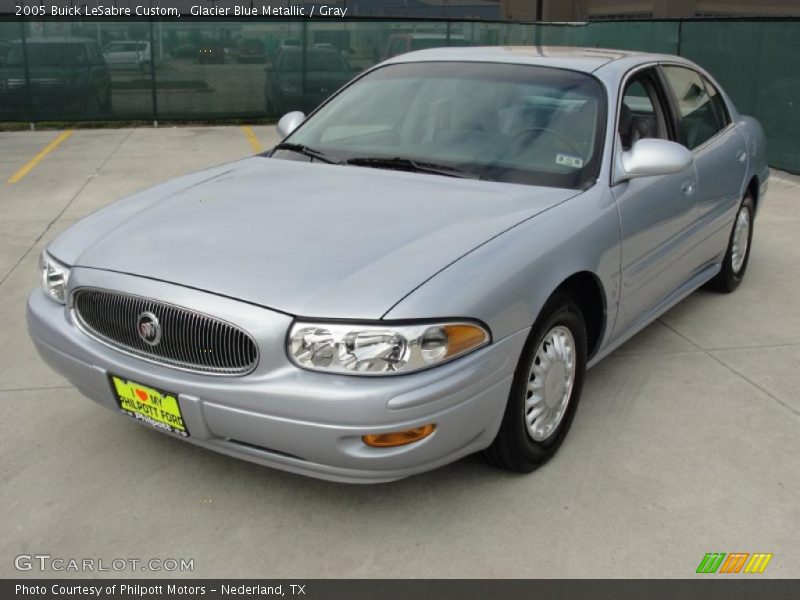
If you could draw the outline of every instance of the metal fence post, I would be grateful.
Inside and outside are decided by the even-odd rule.
[[[31,86],[30,71],[26,34],[25,19],[23,16],[20,20],[21,35],[22,53],[25,80],[26,98],[29,120],[29,126],[31,131],[35,130],[35,116],[33,102],[33,98]]]
[[[153,126],[158,128],[158,112],[157,89],[155,59],[154,26],[153,18],[152,15],[149,19],[149,35],[150,45],[149,56],[151,83],[151,92],[153,116]]]
[[[302,101],[301,103],[303,112],[306,112],[307,100],[307,58],[308,36],[308,21],[307,19],[302,22],[302,40],[301,63],[301,82],[302,90],[301,97]]]

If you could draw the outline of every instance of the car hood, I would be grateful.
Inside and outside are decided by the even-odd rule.
[[[453,262],[500,233],[577,193],[569,190],[451,178],[442,176],[254,157],[187,176],[114,203],[75,224],[52,243],[49,252],[67,264],[126,273],[176,283],[240,299],[291,314],[333,318],[379,318],[407,294]]]

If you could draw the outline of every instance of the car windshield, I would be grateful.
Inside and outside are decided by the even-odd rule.
[[[291,146],[310,148],[334,162],[354,161],[365,165],[388,168],[397,167],[404,158],[418,165],[441,167],[473,177],[516,183],[580,189],[593,185],[599,171],[605,124],[606,103],[602,85],[590,75],[569,70],[534,66],[491,63],[448,62],[420,62],[385,66],[368,73],[326,104],[285,141]],[[277,151],[274,156],[294,159],[289,149]]]
[[[86,57],[84,45],[77,43],[28,43],[27,48],[27,55],[28,63],[32,66],[71,66],[86,64]],[[24,64],[23,49],[21,44],[14,43],[8,57],[7,64],[11,66],[20,66]]]

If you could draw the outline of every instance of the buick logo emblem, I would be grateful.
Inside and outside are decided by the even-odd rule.
[[[161,326],[156,315],[151,312],[143,312],[138,316],[137,323],[137,331],[140,338],[146,343],[152,346],[156,345],[160,342],[162,333]]]

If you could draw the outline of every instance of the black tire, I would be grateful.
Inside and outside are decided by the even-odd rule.
[[[753,195],[748,191],[741,203],[734,222],[720,272],[706,284],[708,288],[721,293],[731,293],[737,288],[743,279],[747,269],[752,245],[754,209]],[[734,247],[734,240],[737,227],[737,222],[742,211],[747,211],[749,220],[749,227],[747,237],[747,244],[743,261],[738,271],[734,269],[733,253]]]
[[[484,453],[491,462],[504,469],[524,473],[530,472],[543,465],[555,454],[569,431],[580,399],[586,368],[587,342],[585,322],[580,310],[569,296],[560,293],[553,296],[548,302],[534,325],[519,359],[506,408],[498,434],[492,444]],[[573,384],[564,415],[559,423],[546,439],[536,442],[527,431],[525,401],[529,394],[528,384],[535,355],[546,335],[556,326],[566,327],[572,335],[575,345],[575,367]]]

